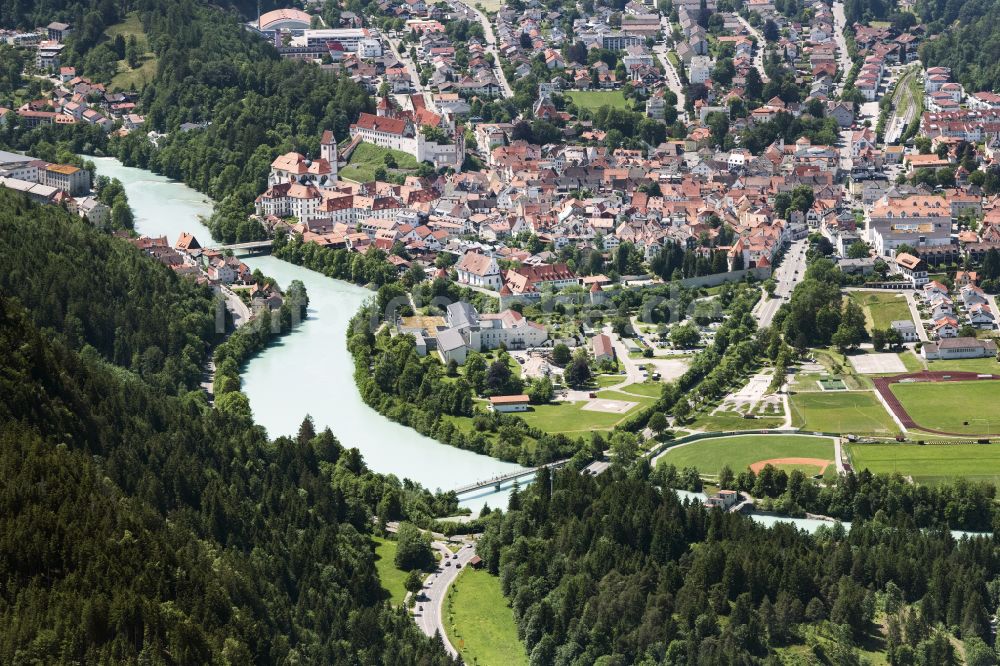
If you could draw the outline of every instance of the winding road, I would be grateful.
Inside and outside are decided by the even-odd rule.
[[[441,553],[442,559],[436,572],[428,577],[413,609],[414,620],[422,632],[432,638],[436,632],[440,634],[446,649],[452,657],[457,657],[458,653],[448,638],[445,628],[443,613],[443,603],[450,585],[455,581],[462,570],[475,555],[474,546],[466,543],[457,553],[452,553],[444,542],[436,541],[432,545]]]

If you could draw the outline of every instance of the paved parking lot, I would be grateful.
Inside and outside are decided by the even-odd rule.
[[[894,353],[875,353],[869,354],[850,356],[849,358],[850,362],[857,372],[864,374],[877,374],[900,373],[906,372],[906,368],[898,354]]]

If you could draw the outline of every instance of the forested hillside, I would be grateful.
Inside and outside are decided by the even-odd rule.
[[[894,664],[959,664],[953,636],[961,638],[969,664],[996,663],[983,640],[990,640],[989,620],[1000,596],[1000,566],[993,543],[986,539],[957,543],[945,530],[917,530],[905,511],[881,511],[849,532],[831,528],[812,536],[787,524],[768,529],[741,515],[706,509],[700,502],[684,504],[662,482],[661,474],[641,464],[626,472],[618,467],[596,478],[568,470],[557,472],[550,483],[547,470],[526,490],[513,496],[508,514],[493,517],[477,549],[490,571],[498,575],[534,664],[769,664],[792,663],[857,664],[874,653]]]
[[[329,431],[316,434],[307,420],[296,438],[270,440],[249,419],[211,409],[201,391],[185,392],[183,386],[160,387],[162,372],[146,377],[140,360],[157,349],[168,366],[184,367],[186,348],[173,340],[191,338],[195,356],[204,357],[203,318],[210,299],[120,241],[98,236],[67,213],[19,202],[6,193],[0,201],[3,295],[0,304],[0,456],[0,626],[0,663],[273,663],[448,664],[442,647],[424,638],[404,613],[389,609],[378,581],[369,537],[374,503],[384,501],[395,518],[424,506],[418,491],[369,472],[357,451],[343,448]],[[74,313],[93,326],[76,326],[66,313]],[[112,362],[120,358],[130,367],[140,359],[136,373]],[[118,355],[119,339],[129,350]]]
[[[953,78],[962,83],[968,92],[1000,90],[1000,5],[992,0],[921,0],[916,7],[917,13],[921,20],[927,22],[929,31],[937,34],[920,48],[921,59],[928,66],[944,66],[952,69]]]
[[[226,8],[193,0],[139,0],[123,6],[137,11],[158,64],[155,79],[141,91],[141,107],[148,129],[169,134],[158,140],[157,149],[141,131],[113,141],[86,130],[45,127],[18,134],[10,129],[0,134],[1,142],[33,152],[40,143],[51,144],[73,137],[75,149],[116,155],[129,165],[147,168],[182,181],[218,200],[217,213],[210,222],[215,237],[228,241],[262,238],[263,229],[246,219],[254,198],[264,190],[270,162],[279,154],[295,150],[317,156],[322,130],[331,129],[339,140],[347,139],[349,126],[362,110],[374,110],[366,90],[347,77],[338,77],[315,66],[280,58],[274,48],[242,26],[245,17],[232,7],[248,10],[247,3],[229,3]],[[95,6],[74,4],[88,29],[70,38],[69,60],[87,74],[87,59],[96,50],[107,49],[104,30],[125,15],[118,5],[105,1]],[[205,126],[180,132],[182,123],[197,123]]]

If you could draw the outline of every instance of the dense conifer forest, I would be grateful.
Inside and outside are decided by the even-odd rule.
[[[203,392],[189,389],[213,335],[211,296],[120,240],[103,236],[62,210],[37,206],[11,193],[0,193],[0,259],[3,295],[0,305],[0,468],[4,470],[0,496],[0,663],[286,663],[449,664],[441,645],[424,638],[404,612],[390,609],[378,581],[370,536],[374,509],[380,502],[387,519],[418,518],[455,508],[410,485],[369,472],[357,450],[344,448],[329,431],[316,433],[307,419],[297,436],[271,439],[246,416],[211,409]]]
[[[985,641],[990,641],[990,619],[1000,599],[1000,563],[994,541],[986,537],[958,542],[944,529],[917,529],[907,511],[884,510],[847,532],[838,527],[825,528],[813,536],[786,524],[767,529],[744,516],[707,509],[699,502],[682,502],[644,462],[629,467],[617,466],[597,478],[567,470],[550,475],[544,469],[534,483],[512,497],[507,514],[493,514],[477,549],[489,570],[498,575],[534,664],[770,664],[793,663],[860,664],[866,651],[883,653],[891,664],[958,664],[955,638],[961,639],[968,663],[996,663]]]

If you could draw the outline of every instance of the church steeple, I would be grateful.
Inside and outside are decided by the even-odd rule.
[[[331,171],[330,176],[330,180],[336,182],[338,175],[338,156],[336,140],[331,130],[325,130],[321,138],[320,157],[329,162]]]

